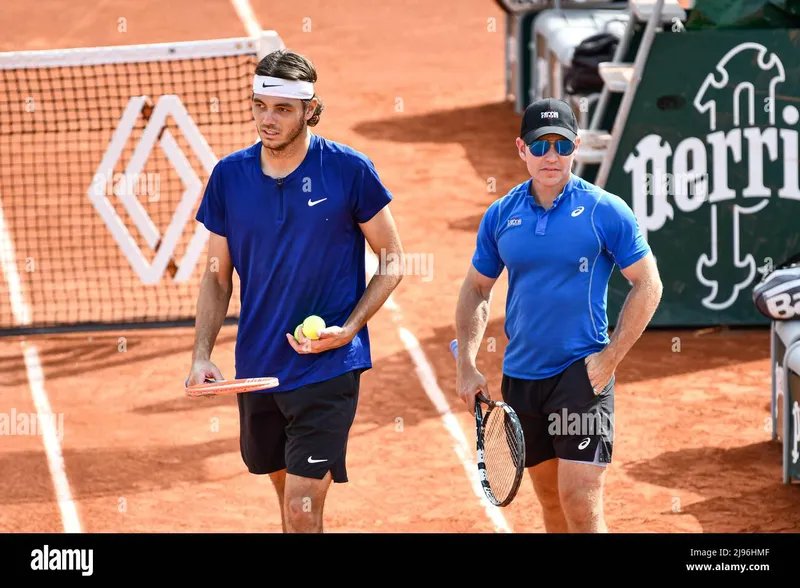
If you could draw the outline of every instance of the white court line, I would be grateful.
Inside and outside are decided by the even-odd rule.
[[[54,418],[44,385],[44,376],[36,347],[22,337],[20,342],[23,350],[28,380],[37,412],[37,426],[42,432],[48,464],[53,482],[65,532],[70,533],[81,533],[81,527],[75,504],[72,497],[65,471],[65,467]],[[15,258],[15,253],[0,202],[0,262],[5,280],[8,285],[12,310],[17,325],[30,325],[30,310],[24,299],[22,286]]]
[[[239,18],[247,31],[248,36],[255,37],[259,36],[262,32],[261,26],[258,22],[249,0],[231,0],[231,3]]]
[[[6,225],[1,201],[0,204],[0,262],[7,285],[8,283],[10,301],[13,314],[17,325],[29,325],[31,319],[30,310],[24,299],[22,286],[18,270],[15,259],[15,251]]]
[[[417,375],[427,395],[439,414],[445,427],[455,441],[453,448],[461,463],[476,495],[479,499],[489,519],[494,523],[496,532],[513,532],[500,510],[489,502],[484,495],[478,476],[477,464],[473,457],[471,448],[457,418],[452,412],[445,396],[438,384],[432,367],[428,361],[416,337],[407,329],[401,325],[402,315],[398,305],[391,294],[384,305],[392,312],[392,320],[397,325],[398,333],[414,363]],[[379,263],[377,256],[373,252],[367,251],[367,269],[370,277],[374,275]]]
[[[56,428],[56,419],[50,406],[47,394],[44,387],[44,376],[36,348],[27,342],[22,341],[28,377],[37,412],[37,426],[42,432],[51,475],[53,479],[65,533],[81,533],[81,527],[75,503],[72,497],[68,480],[66,474],[64,461]]]

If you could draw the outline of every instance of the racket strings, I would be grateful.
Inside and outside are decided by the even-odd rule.
[[[516,436],[513,422],[510,416],[499,407],[489,411],[484,420],[484,449],[487,480],[492,491],[496,498],[502,501],[513,491],[518,472],[519,465],[523,458],[523,449]]]

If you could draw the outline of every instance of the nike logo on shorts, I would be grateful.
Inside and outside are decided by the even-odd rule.
[[[308,459],[308,463],[315,463],[324,462],[328,460],[326,459],[313,459],[312,456],[309,456]]]

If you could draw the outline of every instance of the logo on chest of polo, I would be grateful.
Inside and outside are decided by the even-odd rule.
[[[507,228],[521,226],[523,221],[521,217],[514,217],[507,220]],[[570,217],[576,217],[580,215],[585,211],[585,207],[581,205],[576,208],[570,212]]]

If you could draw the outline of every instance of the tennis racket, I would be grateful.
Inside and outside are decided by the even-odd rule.
[[[525,460],[525,445],[521,423],[515,411],[506,402],[490,400],[480,391],[476,396],[475,411],[477,450],[477,465],[482,488],[487,498],[493,505],[501,507],[509,505],[515,497],[521,484]],[[450,344],[451,353],[458,358],[458,343],[455,338]]]
[[[188,378],[185,382],[185,390],[187,395],[191,397],[213,396],[243,393],[248,392],[273,388],[279,385],[278,379],[274,377],[259,377],[255,378],[249,378],[217,381],[208,378],[204,383],[188,386]]]

